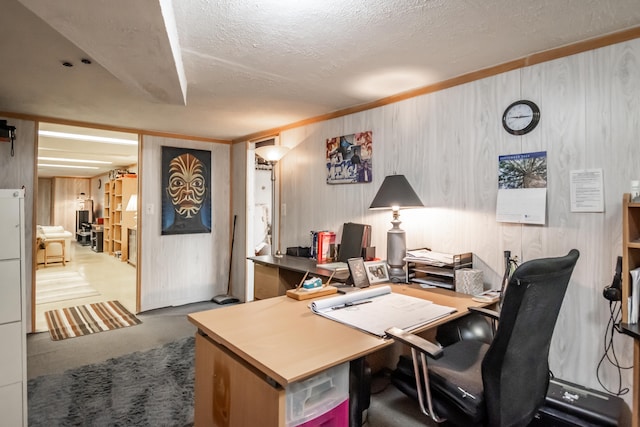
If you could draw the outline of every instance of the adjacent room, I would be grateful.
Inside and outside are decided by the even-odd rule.
[[[40,122],[38,132],[38,187],[36,229],[35,310],[35,332],[49,331],[45,315],[47,311],[113,300],[119,301],[133,313],[136,309],[136,278],[135,249],[135,239],[137,200],[137,166],[138,147],[136,134]],[[118,201],[111,200],[110,186],[118,180],[126,181],[125,192],[121,191]],[[112,216],[117,212],[121,219],[112,221]],[[118,223],[116,231],[112,227],[111,222]]]

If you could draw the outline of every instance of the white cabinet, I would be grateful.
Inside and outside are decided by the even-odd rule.
[[[0,385],[0,413],[2,417],[1,425],[9,426],[27,426],[26,344],[25,275],[25,239],[24,216],[24,191],[0,189],[0,268],[0,327]]]

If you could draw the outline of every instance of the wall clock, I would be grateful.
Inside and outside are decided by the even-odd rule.
[[[533,130],[539,122],[540,118],[540,111],[537,105],[531,101],[525,100],[519,100],[508,106],[504,112],[502,120],[504,129],[511,134],[516,135],[523,135]]]

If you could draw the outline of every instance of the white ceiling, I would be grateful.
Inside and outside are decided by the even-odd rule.
[[[0,21],[0,110],[113,126],[207,137],[229,140],[372,101],[536,53],[640,25],[640,0],[389,0],[88,0],[3,0]],[[81,58],[91,59],[92,64],[82,64]],[[75,66],[63,67],[64,60]]]

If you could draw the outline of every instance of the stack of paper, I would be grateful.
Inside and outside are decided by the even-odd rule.
[[[453,264],[454,260],[454,255],[435,252],[431,251],[427,249],[420,249],[408,251],[404,261],[411,262],[418,262],[440,267]]]
[[[434,321],[456,311],[454,308],[435,304],[427,300],[392,292],[390,286],[382,286],[325,299],[314,301],[310,306],[313,312],[333,320],[378,336],[384,337],[388,328],[395,326],[405,330],[410,331]]]

